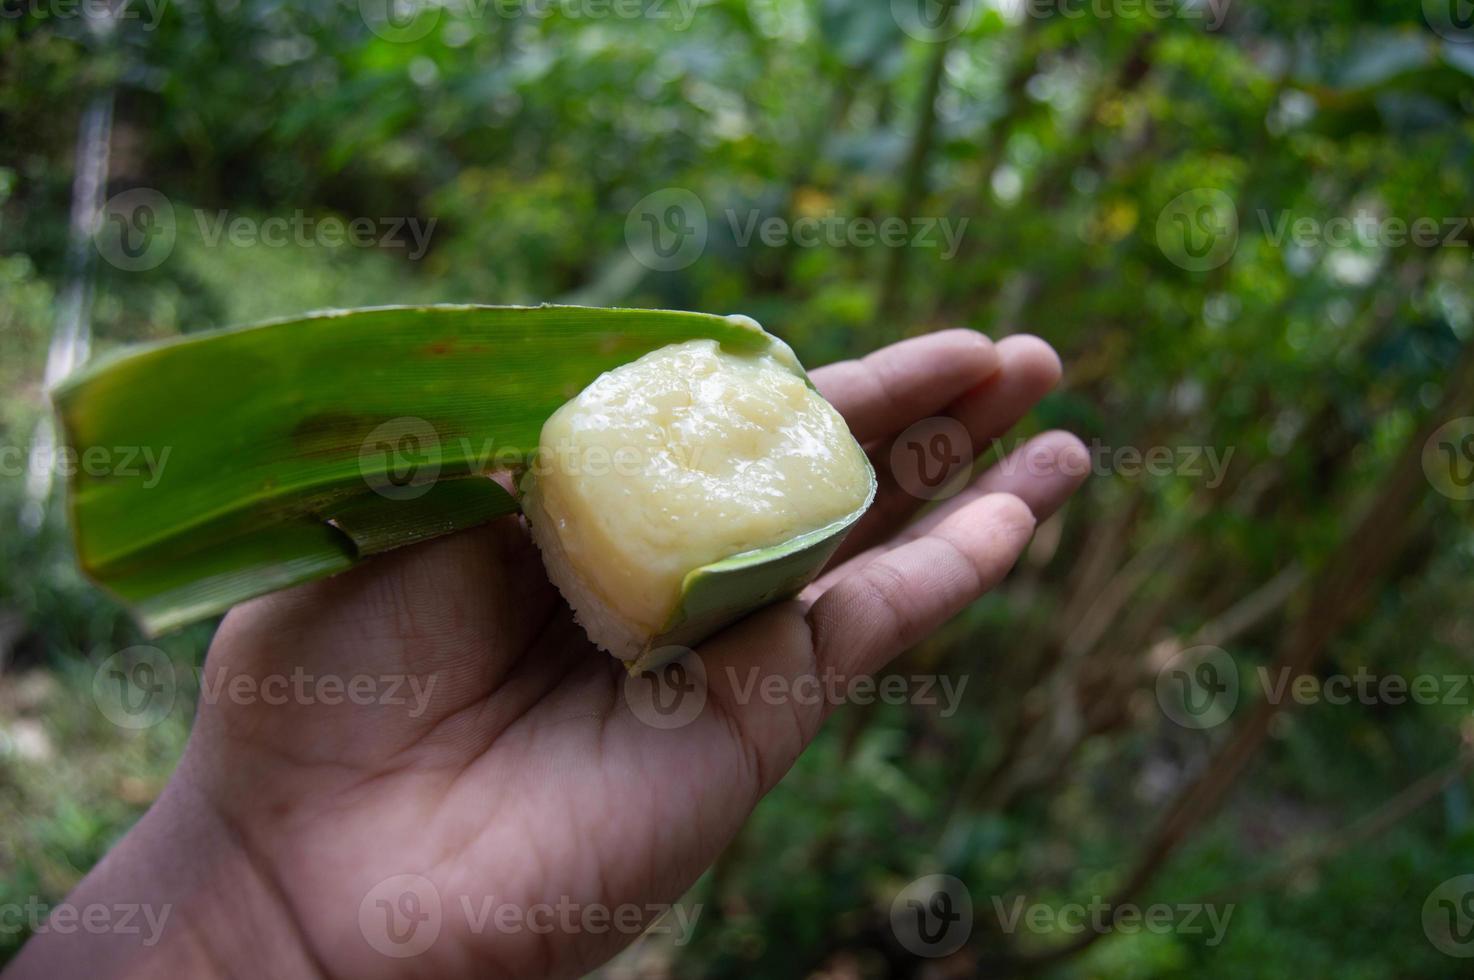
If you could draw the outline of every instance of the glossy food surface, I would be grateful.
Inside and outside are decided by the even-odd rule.
[[[815,530],[853,513],[868,498],[870,474],[861,450],[837,412],[798,375],[785,347],[761,354],[729,353],[714,341],[698,340],[668,346],[604,374],[547,420],[534,471],[546,516],[553,522],[565,555],[584,582],[610,609],[639,629],[657,633],[675,606],[683,577],[697,567]]]

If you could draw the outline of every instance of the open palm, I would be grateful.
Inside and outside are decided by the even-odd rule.
[[[882,482],[876,503],[824,576],[797,599],[762,611],[718,635],[663,679],[628,679],[620,664],[590,646],[546,576],[518,518],[395,552],[342,575],[245,604],[225,618],[205,664],[205,698],[180,769],[155,808],[79,889],[79,896],[130,895],[175,903],[175,919],[156,948],[126,950],[101,942],[67,951],[37,939],[14,965],[18,973],[72,975],[83,958],[95,974],[186,967],[196,975],[231,973],[241,964],[279,976],[569,976],[586,972],[632,941],[664,903],[674,902],[730,842],[757,802],[788,770],[833,705],[754,692],[790,689],[803,676],[857,677],[877,670],[998,582],[1020,556],[1036,523],[1065,501],[1085,471],[1079,441],[1061,432],[1040,436],[916,521],[921,498],[907,492],[925,455],[890,452],[899,433],[933,415],[957,420],[977,450],[1008,431],[1059,378],[1058,360],[1041,340],[1019,336],[993,344],[969,331],[948,331],[896,344],[864,359],[814,371],[814,381],[872,453]],[[271,677],[297,679],[290,698],[262,698]]]

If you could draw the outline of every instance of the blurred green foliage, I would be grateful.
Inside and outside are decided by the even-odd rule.
[[[168,1],[106,26],[55,3],[7,7],[0,30],[0,446],[26,452],[44,414],[43,367],[68,269],[68,222],[79,118],[95,98],[114,101],[108,193],[147,186],[168,195],[177,221],[173,248],[156,268],[131,272],[91,255],[95,349],[322,307],[429,301],[523,303],[557,300],[749,313],[788,339],[811,366],[944,325],[1043,335],[1064,354],[1068,376],[1025,427],[1065,426],[1105,447],[1209,447],[1231,461],[1221,484],[1181,467],[1157,477],[1114,466],[1044,529],[1014,578],[894,667],[969,679],[957,714],[922,705],[846,707],[690,898],[705,908],[692,944],[660,952],[658,972],[695,976],[1013,975],[1026,958],[1074,937],[1002,930],[994,900],[1062,904],[1116,893],[1182,794],[1220,770],[1216,755],[1263,697],[1258,672],[1334,619],[1310,667],[1315,674],[1469,675],[1474,544],[1468,504],[1437,494],[1417,470],[1420,433],[1474,407],[1443,404],[1474,331],[1469,252],[1474,242],[1474,37],[1433,2],[1327,0],[1298,4],[964,3],[929,40],[903,0],[730,0],[636,5],[475,3],[425,7],[403,24],[363,15],[373,3]],[[1274,717],[1245,772],[1147,875],[1136,902],[1232,901],[1235,910],[1221,945],[1200,934],[1119,933],[1042,968],[1052,977],[1444,977],[1458,969],[1424,934],[1422,902],[1440,881],[1471,870],[1467,704],[1310,704]],[[140,641],[124,613],[78,577],[55,500],[40,524],[13,454],[0,491],[0,903],[59,899],[138,815],[166,779],[188,732],[187,704],[151,730],[119,731],[92,704],[92,671],[110,654]],[[966,881],[979,917],[968,947],[928,965],[901,949],[887,925],[891,896],[913,877],[941,870]],[[1158,710],[1154,680],[1165,656],[1208,635],[1238,664],[1243,695],[1228,726],[1180,728]],[[766,219],[966,219],[959,250],[743,240],[752,215]],[[211,234],[220,215],[258,222],[296,216],[433,223],[428,248],[237,244]],[[647,195],[673,187],[697,195],[709,238],[698,261],[673,271],[650,270],[630,238]],[[1360,216],[1438,223],[1437,241],[1333,240],[1328,222]],[[207,627],[165,642],[184,676],[203,654]],[[1411,499],[1386,526],[1360,527],[1359,516],[1378,499]],[[1336,592],[1337,576],[1366,573],[1364,588]],[[24,933],[0,935],[0,960],[16,950]],[[1423,793],[1417,780],[1444,769],[1452,776]],[[1413,497],[1388,496],[1415,472]]]

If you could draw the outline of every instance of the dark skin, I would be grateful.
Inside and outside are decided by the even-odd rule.
[[[978,450],[1007,433],[1059,379],[1059,359],[1036,337],[1012,337],[995,344],[970,331],[943,331],[812,372],[814,380],[878,463],[881,495],[823,576],[799,597],[752,615],[697,649],[710,686],[703,711],[684,727],[663,731],[641,721],[626,699],[622,666],[590,645],[549,583],[519,518],[387,554],[348,573],[249,602],[227,615],[208,653],[204,676],[211,685],[234,677],[404,675],[428,694],[417,713],[406,704],[202,702],[184,758],[160,799],[67,900],[72,905],[138,903],[171,910],[158,943],[146,947],[137,935],[47,932],[33,938],[7,972],[10,977],[192,976],[577,976],[605,961],[636,938],[639,928],[499,929],[464,915],[488,899],[525,909],[540,903],[610,908],[675,902],[733,839],[758,801],[781,779],[835,706],[741,696],[752,668],[786,681],[816,674],[852,678],[873,673],[998,583],[1018,560],[1036,525],[1063,504],[1086,472],[1084,449],[1072,435],[1048,432],[1016,451],[1015,465],[991,468],[962,492],[914,520],[921,503],[888,468],[890,441],[915,420],[947,414],[964,424]],[[418,956],[388,957],[371,944],[359,916],[385,881],[404,874],[429,885],[442,906],[438,936]]]

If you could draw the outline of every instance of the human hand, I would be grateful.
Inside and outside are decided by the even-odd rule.
[[[922,500],[911,493],[923,455],[890,452],[897,435],[919,420],[946,414],[961,423],[978,450],[1007,432],[1059,379],[1059,360],[1041,340],[1015,336],[997,343],[959,329],[900,342],[863,359],[816,370],[811,377],[872,454],[882,484],[876,501],[822,578],[796,599],[756,613],[702,645],[695,655],[705,678],[701,709],[677,728],[656,727],[620,664],[590,645],[551,585],[518,517],[392,553],[342,575],[246,603],[226,616],[207,656],[202,684],[220,695],[202,701],[185,756],[159,802],[70,898],[71,903],[130,901],[170,905],[173,917],[152,949],[118,936],[38,936],[12,966],[22,976],[112,975],[563,976],[585,973],[634,940],[656,906],[675,901],[734,837],[754,806],[785,774],[834,705],[746,697],[753,668],[788,685],[807,675],[854,677],[873,673],[999,582],[1019,557],[1037,523],[1061,505],[1085,475],[1083,446],[1064,432],[1041,435],[914,522]],[[305,697],[232,699],[232,684],[265,693],[269,678],[371,678],[377,695],[393,684],[399,700]],[[499,928],[493,907],[575,909],[574,926]],[[622,927],[615,910],[642,910]],[[601,908],[601,929],[580,915]]]

